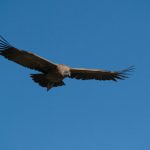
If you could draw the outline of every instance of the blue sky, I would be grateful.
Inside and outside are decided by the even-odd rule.
[[[133,64],[137,68],[132,74],[129,79],[115,83],[116,82],[82,81],[69,79],[65,79],[66,87],[55,88],[48,92],[33,82],[29,76],[30,73],[34,73],[35,71],[24,68],[1,57],[0,58],[0,66],[1,70],[0,85],[0,149],[5,150],[67,150],[134,150],[150,150],[150,95],[149,91],[150,87],[150,72],[149,68],[150,46],[150,2],[147,0],[128,0],[124,1],[114,0],[78,0],[74,1],[70,0],[57,0],[53,1],[47,0],[28,0],[24,1],[16,0],[0,0],[0,16],[1,20],[0,27],[0,34],[4,36],[11,44],[19,48],[33,52],[41,56],[58,63],[62,63],[74,67],[78,67],[97,68],[111,70],[118,70],[123,69]]]

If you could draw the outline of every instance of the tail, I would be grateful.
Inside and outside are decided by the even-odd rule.
[[[47,89],[47,91],[54,87],[66,85],[65,84],[63,81],[56,82],[50,81],[47,79],[45,74],[31,74],[30,76],[34,82],[38,83],[40,86],[48,88]]]

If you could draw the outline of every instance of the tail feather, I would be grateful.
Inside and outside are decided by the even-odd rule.
[[[32,79],[34,81],[39,84],[39,85],[43,87],[47,87],[48,81],[45,77],[44,74],[31,74],[30,76]]]
[[[65,84],[63,81],[55,82],[50,81],[46,78],[45,74],[31,74],[30,76],[34,82],[38,83],[40,86],[48,88],[47,89],[47,91],[54,87],[66,85]]]

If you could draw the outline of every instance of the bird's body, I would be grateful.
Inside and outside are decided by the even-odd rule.
[[[44,87],[48,88],[46,89],[48,90],[54,87],[66,85],[65,84],[63,81],[63,79],[67,77],[72,78],[80,79],[85,80],[93,79],[98,80],[110,80],[117,81],[118,79],[122,79],[127,78],[126,73],[132,70],[133,68],[134,67],[130,67],[124,70],[120,71],[110,72],[112,71],[107,71],[96,69],[75,68],[72,68],[68,66],[61,64],[57,64],[47,60],[41,57],[30,52],[24,51],[25,50],[20,50],[16,48],[11,45],[1,36],[0,37],[0,54],[9,60],[13,61],[25,67],[39,71],[41,73],[35,74],[31,74],[31,78],[41,86]]]

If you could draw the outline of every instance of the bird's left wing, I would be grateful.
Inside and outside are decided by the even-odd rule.
[[[115,72],[100,70],[94,69],[74,68],[70,68],[70,75],[71,73],[70,77],[73,78],[85,80],[93,79],[98,80],[110,80],[117,81],[118,79],[122,79],[122,80],[128,77],[127,75],[129,74],[126,74],[134,69],[133,66],[130,67],[121,71],[113,71]]]
[[[18,49],[9,44],[1,35],[0,37],[0,55],[1,55],[8,59],[9,60],[13,61],[25,67],[27,67],[31,69],[36,69],[34,70],[40,71],[46,73],[51,70],[56,68],[57,66],[57,64],[51,62],[37,55],[33,54],[33,53]]]

